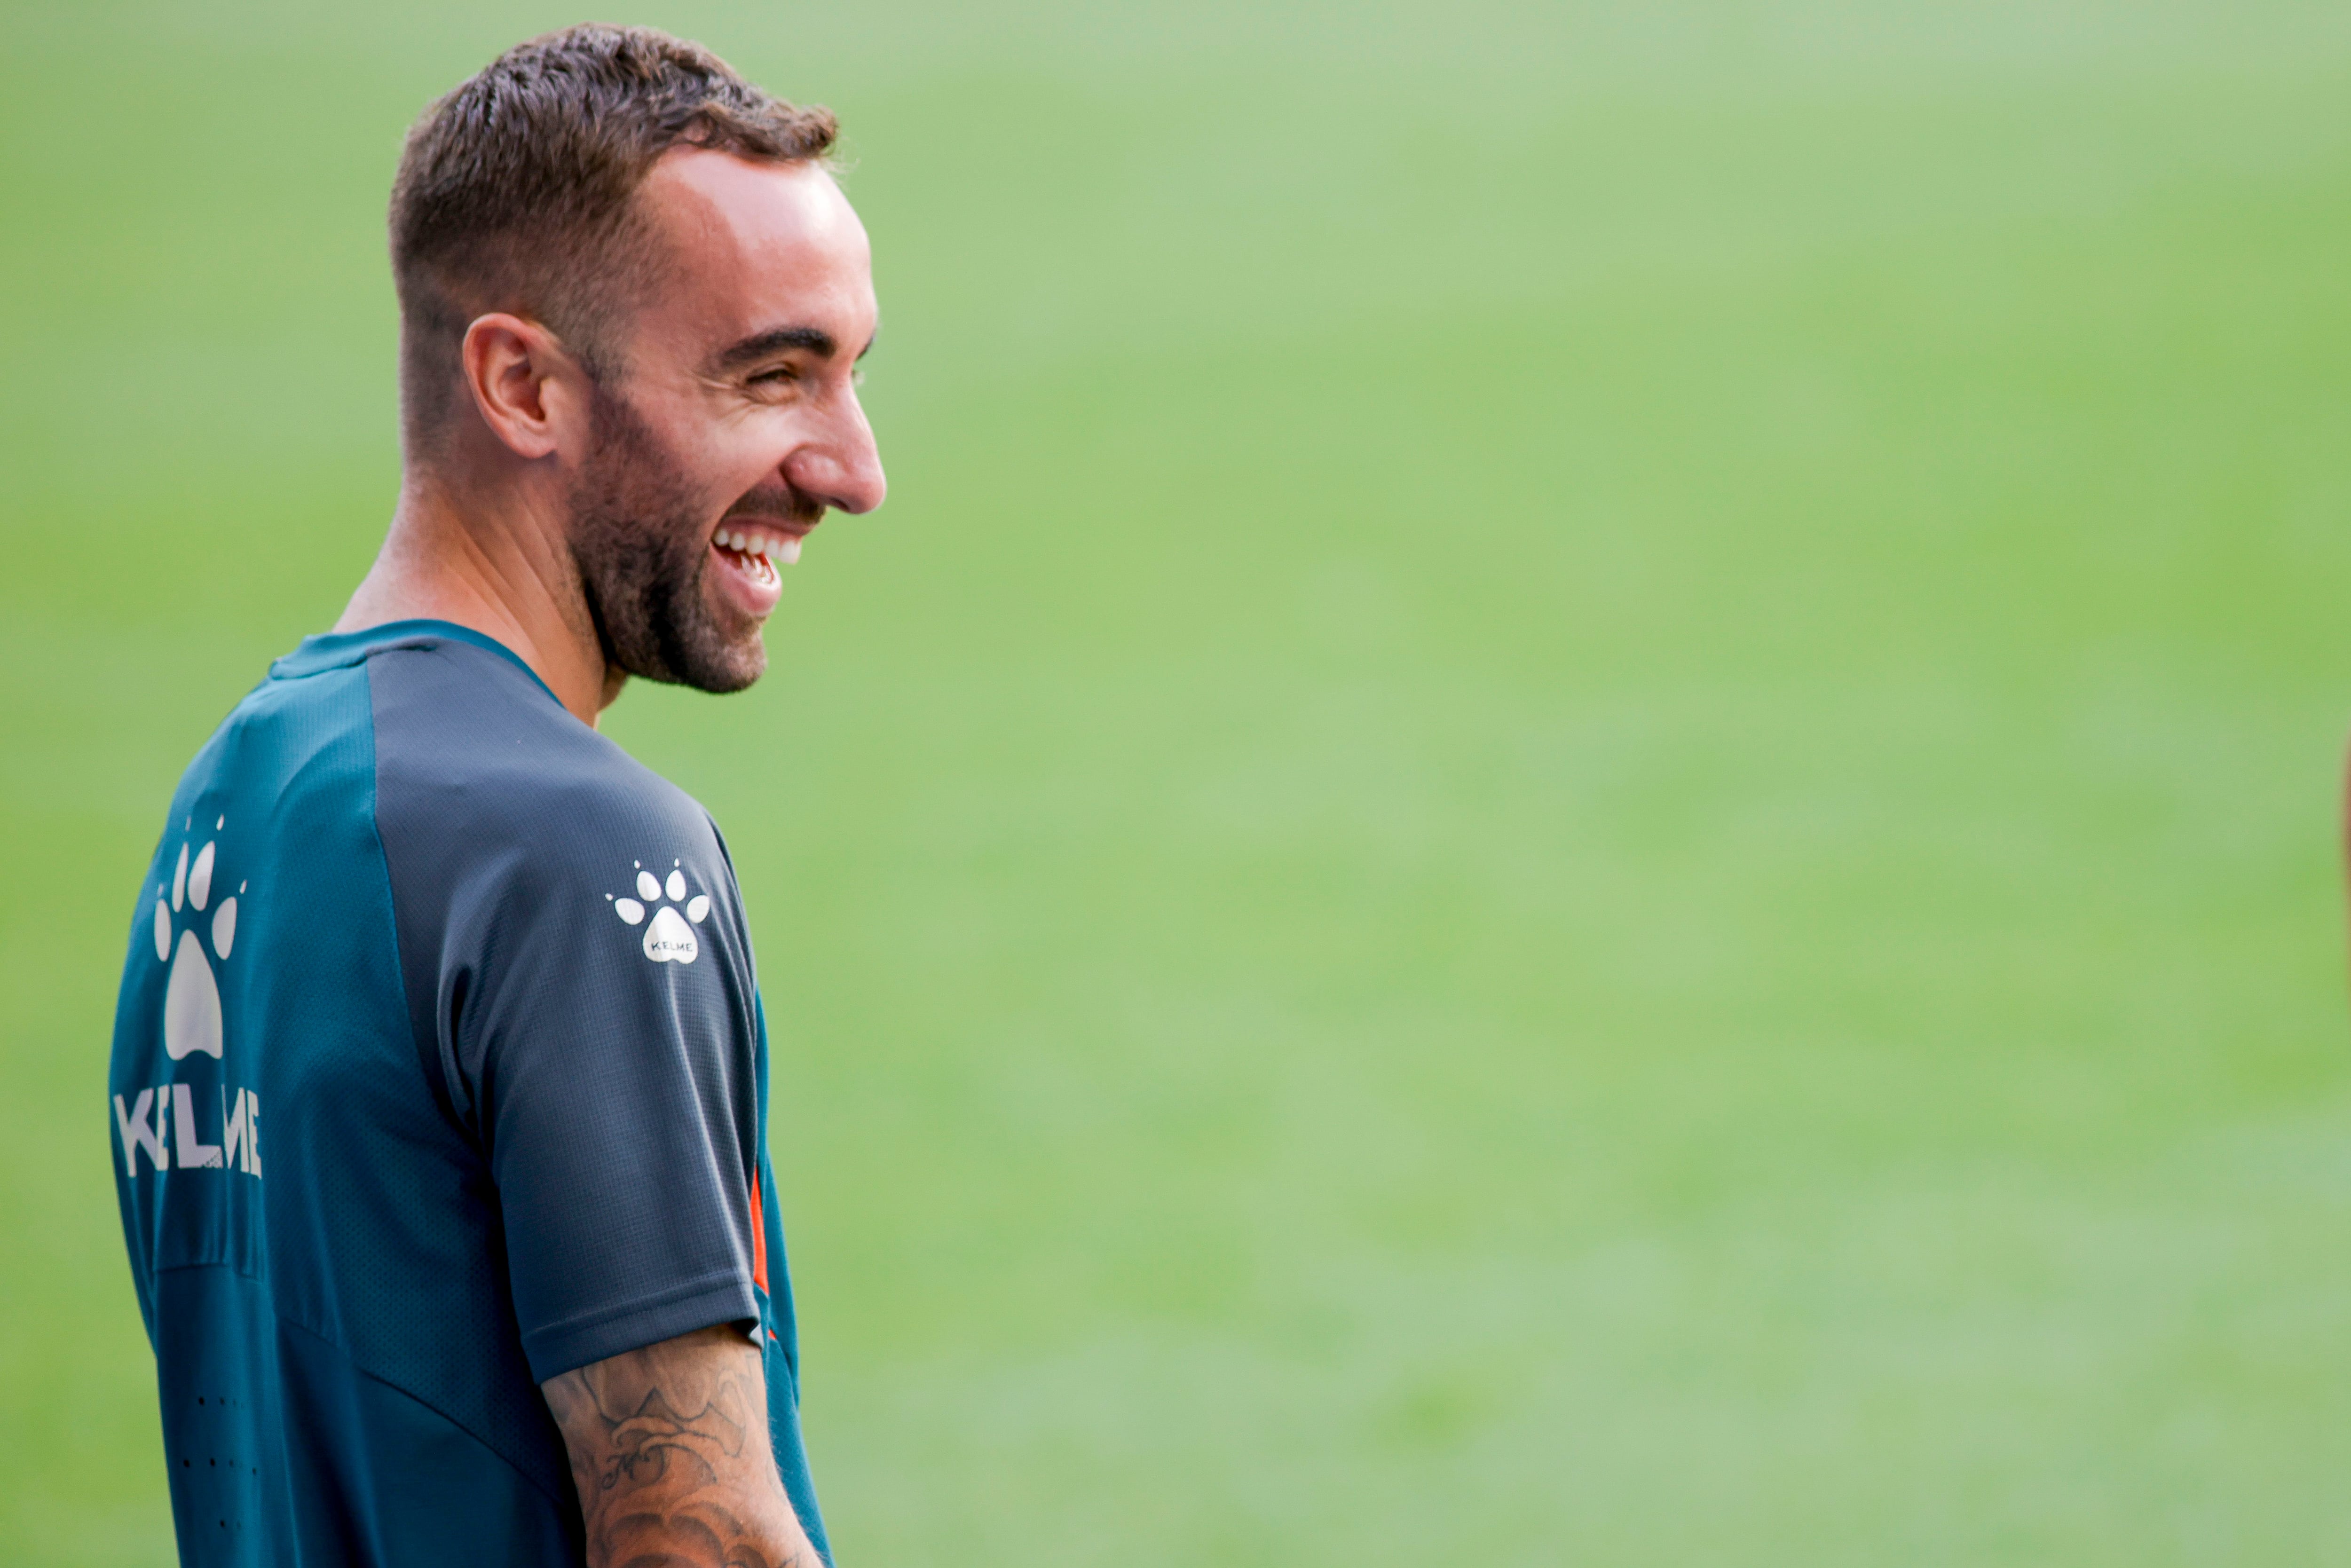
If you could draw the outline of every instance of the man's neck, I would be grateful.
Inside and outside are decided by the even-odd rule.
[[[383,548],[332,630],[350,632],[399,620],[435,618],[491,636],[517,654],[573,715],[590,726],[618,693],[624,677],[607,669],[573,564],[559,544],[561,530],[538,516],[526,497],[507,497],[504,506],[457,506],[440,487],[411,473],[404,481]]]

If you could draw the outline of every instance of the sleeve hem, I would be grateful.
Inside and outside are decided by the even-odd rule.
[[[676,1286],[654,1296],[523,1333],[523,1346],[534,1379],[540,1383],[584,1365],[719,1323],[758,1321],[759,1315],[749,1281],[734,1270]]]

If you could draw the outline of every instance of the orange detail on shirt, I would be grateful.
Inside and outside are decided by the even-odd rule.
[[[752,1228],[752,1269],[754,1284],[763,1292],[768,1290],[763,1207],[758,1174],[754,1170],[750,1193],[750,1215]]]

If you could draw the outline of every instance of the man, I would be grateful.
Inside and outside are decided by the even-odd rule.
[[[830,1561],[798,1426],[796,1337],[766,1140],[768,1048],[748,936],[724,841],[701,808],[594,730],[630,674],[728,693],[758,678],[778,575],[829,509],[862,514],[882,503],[885,482],[854,383],[877,319],[863,230],[824,165],[833,119],[768,98],[701,48],[652,31],[583,26],[517,47],[427,110],[410,133],[390,204],[391,253],[402,309],[402,484],[384,549],[331,633],[308,639],[235,708],[183,778],[139,907],[112,1043],[110,1135],[135,1283],[158,1363],[166,1456],[183,1562],[286,1564],[762,1563]]]

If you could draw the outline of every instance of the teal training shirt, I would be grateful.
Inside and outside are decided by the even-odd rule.
[[[812,1542],[831,1559],[800,1439],[794,1316],[766,1145],[767,1043],[750,946],[725,842],[701,807],[567,712],[512,653],[475,632],[415,621],[307,641],[237,706],[184,774],[137,906],[113,1034],[108,1125],[133,1277],[155,1358],[181,1561],[192,1565],[577,1564],[582,1527],[566,1453],[538,1385],[561,1372],[713,1324],[741,1323],[763,1344],[773,1447],[785,1487]]]

